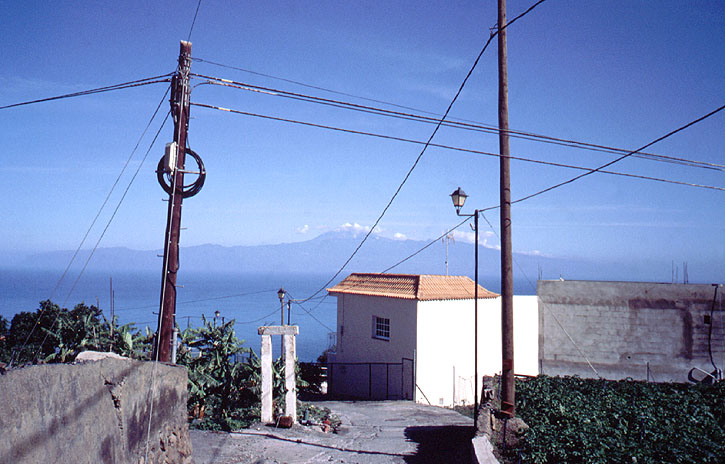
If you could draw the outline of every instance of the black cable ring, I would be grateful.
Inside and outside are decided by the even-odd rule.
[[[189,148],[185,148],[185,153],[193,158],[197,164],[199,173],[198,176],[194,182],[190,184],[182,186],[182,198],[188,198],[197,194],[204,185],[206,174],[205,168],[203,162],[198,154]],[[166,172],[164,169],[164,158],[163,155],[158,164],[156,172],[157,176],[157,180],[167,194],[171,195],[173,191],[171,183],[171,174]]]

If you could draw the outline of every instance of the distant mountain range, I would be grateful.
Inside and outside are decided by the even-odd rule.
[[[210,244],[180,248],[180,271],[252,273],[333,273],[341,267],[361,242],[362,234],[350,231],[327,232],[308,241],[272,245],[240,246],[228,247]],[[380,272],[385,271],[414,254],[414,256],[388,271],[392,273],[446,274],[445,244],[437,242],[420,251],[430,242],[410,240],[395,240],[372,235],[342,272],[341,277],[353,272]],[[620,264],[606,264],[520,253],[514,253],[514,280],[536,282],[537,278],[554,279],[562,277],[568,279],[652,280],[658,276],[647,276],[646,270],[630,266],[626,269]],[[99,248],[94,254],[88,266],[90,271],[158,271],[162,265],[161,250],[143,251],[124,248]],[[64,269],[73,255],[73,251],[55,251],[29,255],[5,256],[5,266],[40,269]],[[460,242],[450,243],[448,249],[448,274],[474,276],[474,245]],[[479,274],[482,282],[491,281],[490,289],[498,287],[500,260],[500,251],[480,246],[479,251]],[[84,264],[90,252],[83,249],[75,259],[74,267]]]

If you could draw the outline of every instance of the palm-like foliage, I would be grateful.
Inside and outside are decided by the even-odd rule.
[[[189,412],[197,427],[229,430],[241,428],[259,420],[261,396],[261,362],[254,352],[244,346],[244,342],[236,337],[233,320],[221,325],[217,325],[203,318],[202,325],[196,328],[189,328],[181,332],[181,341],[177,354],[177,363],[188,368]],[[152,349],[153,334],[147,326],[143,333],[132,323],[118,326],[115,317],[110,321],[105,318],[99,308],[80,303],[70,311],[48,301],[42,302],[37,312],[22,312],[15,315],[9,329],[5,320],[0,317],[0,361],[8,361],[14,349],[16,364],[41,360],[45,362],[72,362],[79,352],[86,350],[111,351],[136,359],[149,360]],[[284,411],[284,361],[280,358],[273,363],[273,398],[277,411]],[[304,388],[309,385],[301,378],[299,367],[296,363],[297,389]],[[245,362],[238,362],[243,357],[249,357]]]
[[[117,326],[115,318],[109,322],[97,306],[88,306],[83,303],[78,304],[71,310],[65,309],[47,300],[42,302],[36,312],[20,312],[14,316],[9,328],[0,325],[0,361],[9,361],[14,351],[14,365],[32,362],[72,362],[80,351],[92,350],[97,351],[113,351],[121,355],[137,359],[149,359],[153,337],[149,327],[145,329],[145,334],[136,329],[133,323]]]
[[[256,391],[256,384],[250,380],[250,365],[236,362],[237,358],[248,351],[236,336],[233,328],[234,320],[218,326],[203,318],[202,327],[185,329],[181,334],[181,344],[177,356],[177,363],[187,367],[189,380],[189,396],[188,405],[192,416],[200,421],[199,426],[205,428],[217,428],[228,429],[237,428],[252,420],[254,407],[258,401]]]

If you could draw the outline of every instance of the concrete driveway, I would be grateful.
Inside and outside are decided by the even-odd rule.
[[[225,433],[191,430],[193,453],[196,464],[223,464],[252,463],[257,464],[288,463],[463,463],[471,461],[472,420],[450,410],[417,404],[407,401],[321,401],[313,404],[328,408],[341,419],[342,423],[337,434],[324,433],[317,427],[306,427],[297,425],[290,429],[278,429],[261,425],[239,432]]]

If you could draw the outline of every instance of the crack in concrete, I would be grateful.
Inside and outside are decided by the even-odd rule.
[[[114,405],[115,411],[117,417],[119,430],[124,431],[123,423],[123,419],[121,403],[121,397],[120,390],[122,387],[125,379],[121,379],[121,382],[116,383],[104,377],[104,385],[107,387]]]

